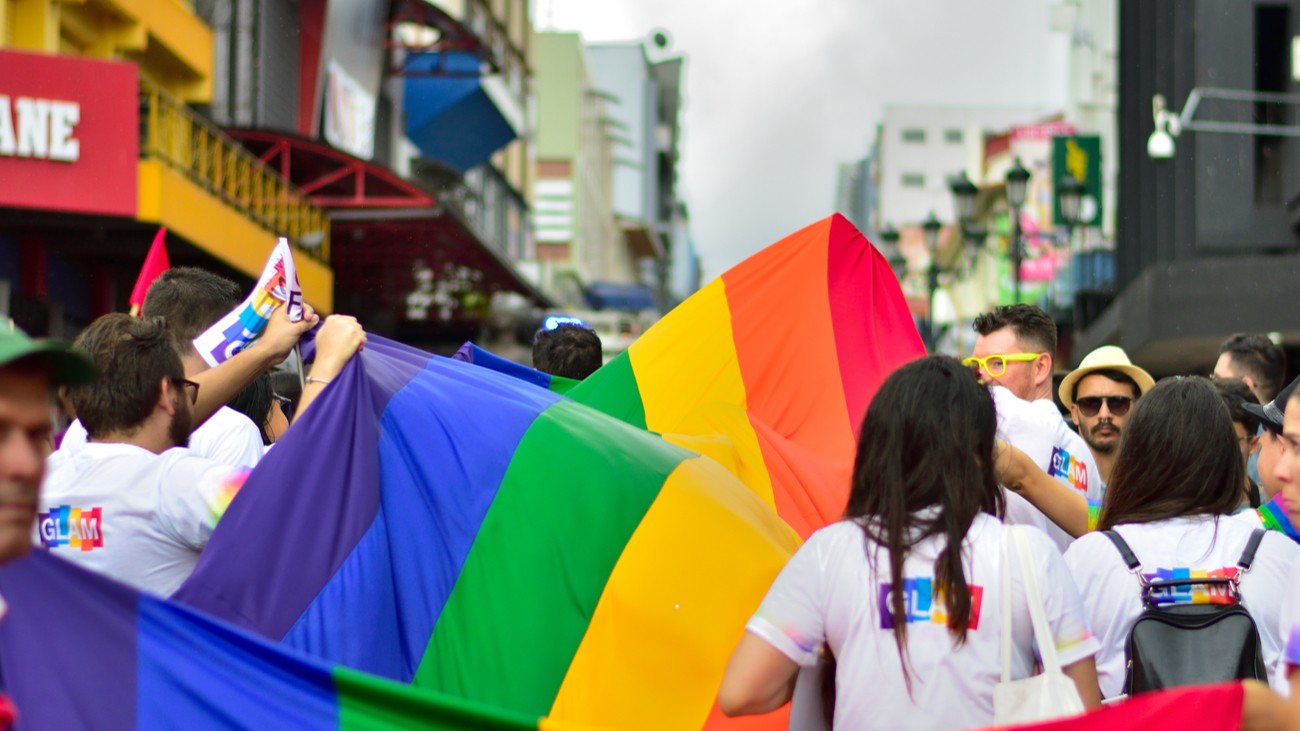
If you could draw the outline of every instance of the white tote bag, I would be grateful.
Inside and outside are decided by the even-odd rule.
[[[1074,682],[1062,672],[1042,600],[1036,571],[1021,527],[1005,525],[1002,544],[1002,569],[1001,588],[1002,600],[1001,681],[994,689],[995,724],[1000,726],[1035,722],[1081,714],[1085,709]],[[1042,674],[1019,680],[1011,680],[1012,637],[1011,572],[1017,562],[1022,576],[1034,634],[1044,668]],[[1012,545],[1019,561],[1012,562],[1008,544]]]

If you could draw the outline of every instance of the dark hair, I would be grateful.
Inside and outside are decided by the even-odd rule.
[[[1194,376],[1163,379],[1139,400],[1121,438],[1120,450],[1103,501],[1098,529],[1106,530],[1123,523],[1145,523],[1186,516],[1231,514],[1240,504],[1245,473],[1227,405],[1209,379]]]
[[[1076,396],[1079,383],[1084,379],[1090,376],[1099,375],[1121,384],[1131,387],[1133,397],[1136,401],[1142,394],[1139,385],[1129,376],[1121,371],[1110,369],[1099,369],[1090,371],[1083,376],[1077,379],[1073,385],[1074,393],[1071,393],[1071,399]]]
[[[551,330],[543,329],[536,333],[533,344],[533,368],[547,373],[580,380],[585,378],[600,367],[603,361],[600,337],[591,328],[574,324],[562,324]]]
[[[1214,378],[1213,382],[1228,409],[1232,421],[1240,423],[1249,435],[1255,435],[1258,431],[1262,421],[1259,417],[1243,408],[1244,404],[1259,404],[1258,400],[1255,394],[1243,380],[1235,378]]]
[[[271,373],[271,383],[274,395],[289,399],[284,412],[287,420],[292,423],[301,396],[302,386],[299,376],[295,371],[275,371]]]
[[[1275,398],[1282,387],[1286,369],[1285,352],[1265,335],[1249,333],[1238,333],[1230,337],[1220,345],[1219,354],[1230,353],[1234,370],[1250,377],[1256,385],[1257,393],[1261,403],[1266,403]]]
[[[212,272],[197,267],[180,267],[167,270],[148,288],[142,314],[146,317],[163,317],[167,322],[178,351],[183,355],[191,352],[193,340],[237,306],[241,300],[239,287],[236,283]]]
[[[912,547],[933,536],[944,536],[946,544],[936,560],[934,596],[942,596],[947,610],[948,626],[958,643],[964,643],[971,615],[971,598],[962,564],[962,543],[978,513],[1001,514],[1005,502],[992,470],[996,420],[993,397],[968,368],[952,357],[929,356],[904,365],[886,379],[871,402],[862,425],[845,518],[860,520],[871,557],[873,543],[889,550],[891,585],[902,586],[904,561]],[[907,622],[895,621],[894,632],[907,686],[911,687],[905,650]],[[893,616],[905,617],[903,592],[891,592]],[[921,515],[923,510],[937,506],[938,513]]]
[[[1055,359],[1057,343],[1057,331],[1056,324],[1048,314],[1040,308],[1032,305],[1020,303],[997,307],[991,312],[978,315],[973,322],[973,328],[981,336],[987,335],[1007,327],[1011,327],[1017,339],[1040,349]]]
[[[262,373],[237,394],[228,404],[230,408],[244,414],[258,427],[264,446],[273,443],[269,429],[269,413],[274,401],[271,378],[269,373]]]
[[[185,377],[180,358],[172,343],[165,321],[157,317],[137,319],[122,313],[112,313],[96,319],[74,340],[74,347],[88,355],[95,364],[98,377],[93,384],[70,387],[69,395],[78,416],[90,437],[101,437],[112,432],[135,433],[152,413],[159,397],[161,380],[168,379],[177,382]]]

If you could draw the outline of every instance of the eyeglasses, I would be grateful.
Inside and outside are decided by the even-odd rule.
[[[1016,353],[1014,354],[993,354],[983,357],[970,356],[962,361],[963,365],[973,368],[979,368],[992,377],[999,377],[1005,374],[1008,362],[1030,362],[1036,360],[1043,353]]]
[[[271,395],[286,418],[291,420],[293,413],[293,402],[290,398],[277,394]]]
[[[1092,417],[1099,413],[1103,401],[1105,402],[1110,413],[1115,416],[1122,416],[1128,413],[1134,400],[1127,396],[1092,396],[1076,398],[1074,402],[1079,408],[1080,412],[1083,416]]]
[[[173,379],[174,383],[182,387],[188,396],[189,400],[192,405],[196,404],[200,384],[191,380],[183,379]]]

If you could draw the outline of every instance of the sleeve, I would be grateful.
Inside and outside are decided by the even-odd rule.
[[[1045,611],[1055,642],[1059,661],[1062,666],[1067,666],[1097,654],[1101,645],[1089,629],[1085,615],[1083,602],[1071,573],[1056,547],[1046,535],[1035,532],[1033,543],[1034,552],[1038,554],[1042,573],[1041,586]]]
[[[161,515],[164,527],[180,543],[198,551],[204,550],[213,530],[234,497],[242,487],[250,471],[242,468],[235,469],[203,458],[188,456],[177,461],[167,473],[161,498]]]
[[[754,615],[746,625],[746,630],[761,638],[800,666],[811,666],[817,664],[820,649],[825,640],[824,613],[822,603],[823,588],[826,578],[822,544],[815,533],[793,556],[778,576]]]
[[[246,417],[238,419],[229,419],[229,426],[221,430],[218,437],[202,447],[202,455],[216,462],[237,467],[254,468],[263,456],[265,451],[258,426]]]

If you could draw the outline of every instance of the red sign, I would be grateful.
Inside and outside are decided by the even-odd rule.
[[[0,50],[0,207],[26,208],[133,217],[137,212],[138,115],[138,70],[134,64]]]

